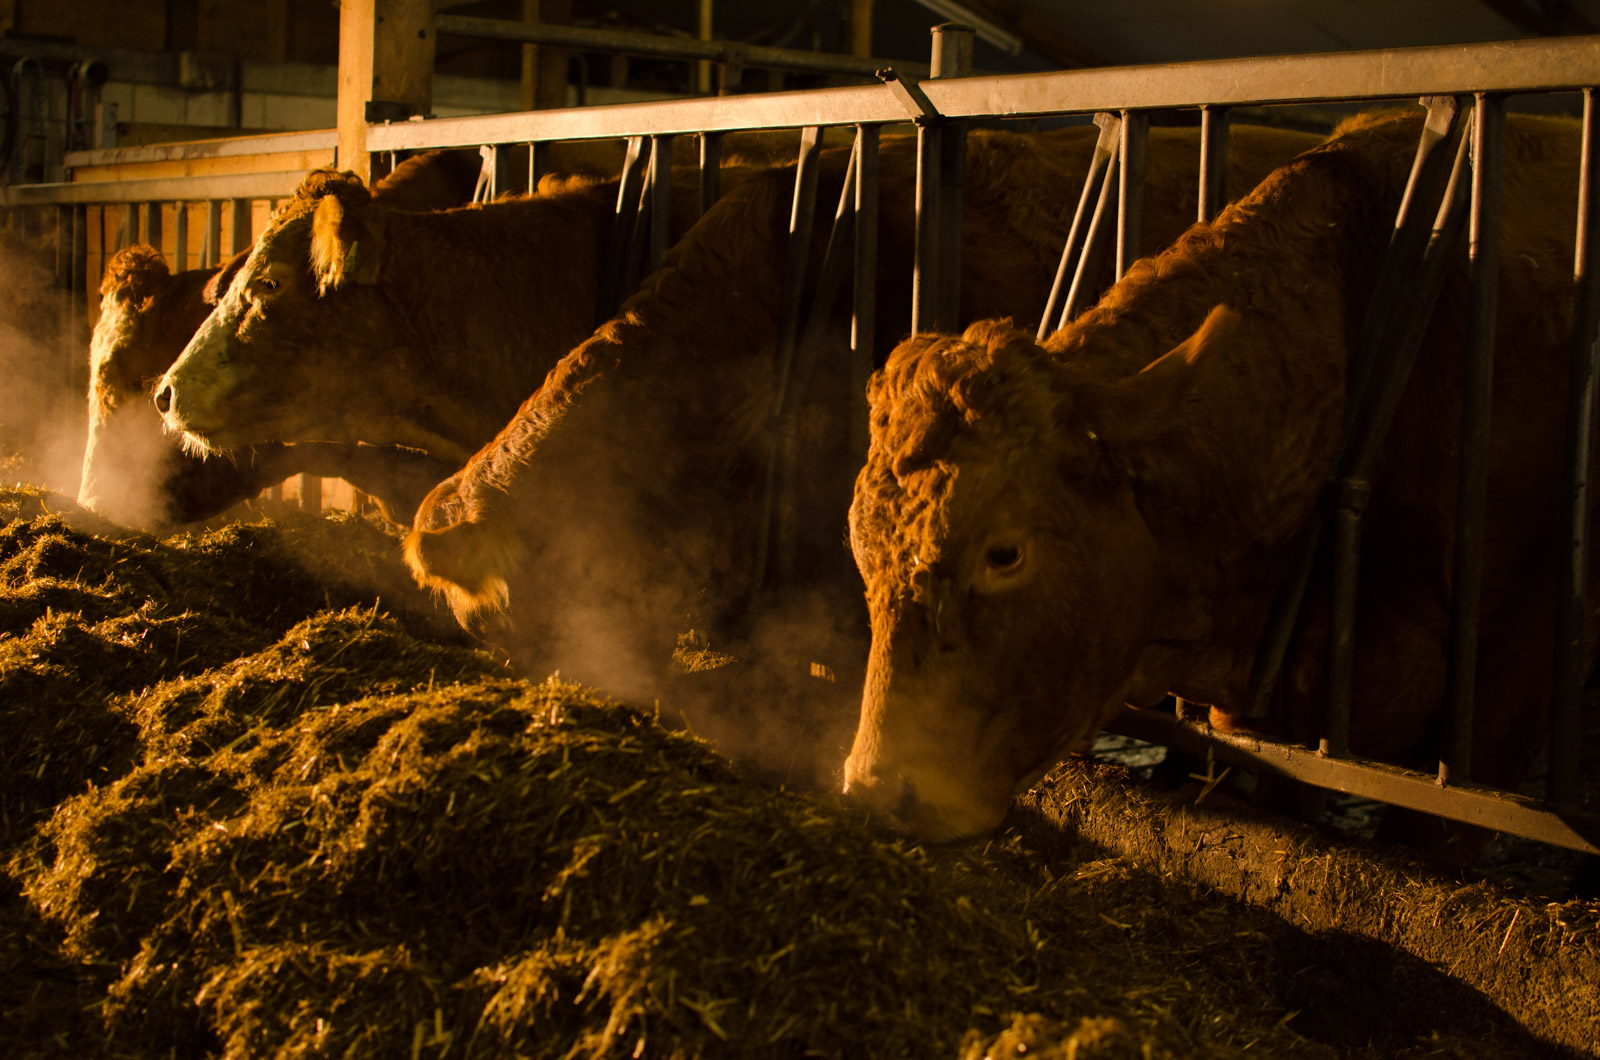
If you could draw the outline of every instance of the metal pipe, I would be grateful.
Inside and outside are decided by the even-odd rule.
[[[850,373],[849,444],[852,460],[864,464],[868,448],[869,427],[866,391],[875,360],[879,192],[879,172],[878,155],[880,128],[876,125],[862,125],[857,128],[856,153],[854,297],[851,337]]]
[[[952,331],[959,329],[965,179],[967,166],[966,127],[964,122],[941,121],[938,214],[938,250],[936,256],[937,280],[932,324],[935,330]],[[946,23],[932,27],[930,79],[968,76],[971,72],[975,34],[972,27],[958,23]]]
[[[1578,761],[1581,691],[1585,676],[1583,646],[1586,611],[1589,517],[1589,496],[1597,382],[1600,378],[1600,351],[1595,338],[1600,326],[1600,270],[1595,269],[1600,246],[1600,183],[1595,172],[1600,113],[1596,108],[1595,89],[1584,89],[1583,128],[1574,273],[1573,331],[1569,374],[1565,465],[1567,489],[1563,507],[1564,542],[1557,552],[1560,564],[1554,682],[1549,731],[1547,795],[1553,802],[1576,803],[1580,796]]]
[[[1329,623],[1325,713],[1320,751],[1336,757],[1348,753],[1362,519],[1382,448],[1451,265],[1450,261],[1464,228],[1469,184],[1465,176],[1470,138],[1464,135],[1459,139],[1449,180],[1403,312],[1396,317],[1383,351],[1384,373],[1373,380],[1372,392],[1361,406],[1345,443],[1334,479],[1339,489],[1334,524],[1332,595]]]
[[[650,161],[650,176],[649,185],[651,197],[648,257],[645,272],[652,272],[658,267],[670,244],[672,219],[672,137],[653,137]]]
[[[1097,182],[1102,178],[1106,166],[1116,157],[1120,140],[1120,116],[1109,112],[1101,112],[1094,120],[1100,131],[1083,184],[1048,298],[1037,329],[1036,340],[1042,343],[1053,329],[1068,277],[1074,274],[1080,251],[1079,244],[1088,211],[1088,204]]]
[[[1108,165],[1101,182],[1101,189],[1072,281],[1062,307],[1061,316],[1055,328],[1065,327],[1076,313],[1082,300],[1088,297],[1090,287],[1099,273],[1107,242],[1105,235],[1108,216],[1117,209],[1117,194],[1120,178],[1120,137],[1115,165]]]
[[[1118,212],[1114,275],[1117,280],[1123,276],[1136,257],[1143,230],[1143,207],[1147,157],[1147,137],[1149,118],[1147,113],[1123,111],[1121,126],[1121,163],[1119,167]]]
[[[936,121],[918,119],[917,124],[917,163],[914,207],[915,211],[914,264],[912,291],[911,322],[913,335],[934,330],[938,323],[936,304],[938,289],[939,209],[941,146],[941,127]]]
[[[701,216],[705,215],[720,197],[721,184],[720,180],[722,133],[703,133],[698,136],[699,144],[700,174],[699,187],[699,211]]]
[[[1469,298],[1463,385],[1463,404],[1446,691],[1445,730],[1438,772],[1440,783],[1459,783],[1470,778],[1488,472],[1505,148],[1505,103],[1502,95],[1478,94],[1472,125],[1472,192],[1469,226]]]
[[[623,281],[630,234],[640,206],[648,142],[644,136],[629,137],[619,184],[618,195],[602,276],[596,324],[604,323],[613,316],[624,297]]]
[[[1201,106],[1201,132],[1197,221],[1203,223],[1211,222],[1218,215],[1225,204],[1228,142],[1228,107]]]
[[[852,74],[869,78],[891,61],[883,59],[757,46],[725,41],[702,41],[689,38],[569,26],[439,14],[434,23],[438,34],[548,45],[592,52],[621,53],[685,60],[701,60],[719,63],[736,62],[746,67],[759,67],[829,74]]]

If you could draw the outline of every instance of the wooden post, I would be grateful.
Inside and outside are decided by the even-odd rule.
[[[370,102],[393,113],[426,114],[430,110],[435,47],[432,0],[342,0],[340,7],[340,46],[337,107],[338,140],[337,164],[371,182],[371,164],[365,141]]]

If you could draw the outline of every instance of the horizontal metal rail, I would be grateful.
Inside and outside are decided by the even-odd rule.
[[[1246,734],[1226,733],[1158,711],[1127,709],[1106,726],[1105,730],[1196,755],[1211,754],[1217,760],[1244,768],[1262,768],[1313,785],[1379,801],[1592,854],[1600,854],[1600,814],[1569,809],[1553,810],[1541,800],[1469,783],[1441,784],[1436,774],[1417,772],[1374,760],[1351,757],[1330,758],[1306,747]]]
[[[919,77],[927,75],[927,64],[906,64],[877,58],[759,46],[719,40],[704,41],[693,38],[441,14],[435,18],[436,33],[555,46],[595,52],[609,52],[687,60],[704,60],[733,65],[874,78],[877,69],[896,64]]]
[[[1148,109],[1280,104],[1415,98],[1427,95],[1575,91],[1594,81],[1600,68],[1600,35],[1471,45],[1430,47],[928,80],[920,86],[937,113],[947,119],[1013,117]],[[715,97],[382,124],[369,127],[368,146],[376,152],[541,140],[569,140],[904,121],[911,117],[902,98],[886,85],[869,85],[733,97]]]
[[[186,201],[216,199],[271,199],[291,196],[305,177],[305,170],[157,178],[140,180],[54,183],[9,186],[4,188],[0,206],[87,205]]]
[[[62,160],[68,169],[89,166],[121,165],[237,157],[331,150],[337,146],[337,130],[325,129],[284,133],[276,133],[221,139],[196,140],[178,143],[96,149],[67,152]]]

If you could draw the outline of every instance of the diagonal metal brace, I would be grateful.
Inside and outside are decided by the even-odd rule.
[[[877,77],[894,91],[895,95],[906,104],[911,119],[918,124],[938,122],[942,117],[922,90],[916,81],[902,78],[893,68],[884,68],[876,72]]]

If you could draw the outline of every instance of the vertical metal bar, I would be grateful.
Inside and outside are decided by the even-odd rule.
[[[231,230],[230,257],[250,248],[253,242],[251,214],[251,201],[247,199],[232,199],[231,204]]]
[[[1476,98],[1472,129],[1473,175],[1469,239],[1469,298],[1464,372],[1462,426],[1446,691],[1445,732],[1439,766],[1440,783],[1460,783],[1470,776],[1488,470],[1505,138],[1505,97],[1479,93]]]
[[[1100,112],[1093,120],[1100,128],[1100,134],[1093,152],[1049,295],[1037,329],[1036,339],[1042,343],[1053,329],[1069,276],[1075,275],[1075,268],[1080,254],[1079,243],[1088,214],[1088,204],[1097,182],[1102,178],[1105,168],[1117,155],[1120,142],[1120,117],[1109,112]]]
[[[222,222],[222,200],[212,199],[206,201],[206,227],[204,237],[202,266],[207,268],[216,267],[222,264],[221,226]]]
[[[699,134],[699,155],[700,163],[699,186],[699,211],[702,216],[712,207],[720,196],[721,157],[722,133],[704,132]]]
[[[162,247],[163,237],[163,228],[162,207],[159,202],[149,202],[144,205],[144,238],[147,243],[159,251]]]
[[[1055,328],[1065,327],[1075,314],[1081,301],[1088,296],[1090,286],[1099,272],[1107,241],[1105,234],[1109,216],[1118,209],[1116,204],[1120,168],[1115,157],[1107,167],[1101,182],[1101,189],[1071,284],[1063,304],[1060,318]],[[1120,134],[1118,155],[1120,158]]]
[[[185,271],[188,267],[188,204],[180,201],[176,205],[174,236],[173,272]]]
[[[1459,241],[1465,218],[1468,181],[1464,179],[1470,137],[1461,136],[1449,180],[1405,306],[1406,312],[1396,320],[1383,352],[1387,360],[1384,372],[1358,414],[1334,476],[1339,489],[1333,523],[1333,580],[1328,637],[1327,698],[1320,752],[1332,756],[1348,754],[1362,517],[1370,496],[1379,456],[1449,270],[1449,261]]]
[[[911,317],[913,334],[934,330],[937,321],[936,302],[938,290],[939,208],[941,145],[941,126],[925,120],[917,120],[917,165],[916,174],[914,262]]]
[[[1563,510],[1566,539],[1557,553],[1560,564],[1554,682],[1549,731],[1547,796],[1557,803],[1577,803],[1579,796],[1579,715],[1584,663],[1583,643],[1588,559],[1589,495],[1597,384],[1600,379],[1600,348],[1595,341],[1600,325],[1600,291],[1596,263],[1600,248],[1600,184],[1595,171],[1600,117],[1593,88],[1584,89],[1583,130],[1575,256],[1573,330],[1569,375],[1565,466],[1567,487]]]
[[[495,145],[479,145],[480,166],[473,192],[472,203],[480,204],[492,201],[496,195],[497,163],[498,152]]]
[[[1210,222],[1219,214],[1225,203],[1228,142],[1228,108],[1210,105],[1201,106],[1201,133],[1198,199],[1198,221],[1202,223]]]
[[[528,144],[529,156],[527,192],[532,195],[537,192],[540,180],[550,169],[550,141],[533,141]]]
[[[939,147],[938,249],[936,255],[937,280],[932,318],[934,330],[953,331],[960,326],[960,299],[966,156],[966,122],[942,120]],[[967,76],[971,73],[975,34],[971,27],[958,23],[946,23],[932,27],[932,51],[930,74],[932,79]]]
[[[623,299],[622,286],[631,231],[639,208],[647,154],[647,137],[630,137],[619,184],[618,197],[604,268],[597,324],[610,319]]]
[[[672,197],[671,178],[673,136],[652,136],[649,185],[651,190],[650,235],[646,272],[655,271],[671,243],[672,217]]]
[[[776,427],[769,452],[755,548],[752,590],[758,590],[769,583],[769,560],[773,552],[774,523],[792,503],[790,484],[780,480],[780,470],[796,443],[793,420],[781,415],[788,401],[815,212],[820,128],[813,126],[802,129],[779,307],[774,394],[771,406]],[[782,538],[790,536],[785,526],[777,527]],[[781,539],[776,550],[781,558],[785,546]],[[772,573],[781,579],[782,571]]]
[[[876,287],[878,245],[879,174],[878,155],[880,127],[874,123],[857,126],[856,151],[854,301],[851,337],[850,373],[849,445],[852,459],[864,464],[868,448],[868,410],[866,390],[875,359]]]
[[[1350,351],[1351,358],[1347,373],[1344,431],[1348,443],[1360,410],[1368,401],[1366,391],[1396,315],[1400,289],[1415,262],[1426,231],[1425,215],[1416,203],[1437,201],[1443,181],[1447,179],[1446,154],[1437,148],[1453,131],[1460,104],[1454,97],[1429,97],[1423,101],[1429,108],[1387,248],[1358,335]],[[1277,589],[1266,628],[1258,645],[1252,670],[1250,718],[1265,717],[1297,624],[1309,580],[1330,515],[1314,519],[1303,534],[1290,569]]]
[[[1143,208],[1147,153],[1148,113],[1123,111],[1121,129],[1122,144],[1119,171],[1118,223],[1114,276],[1119,280],[1137,257],[1143,230]]]

